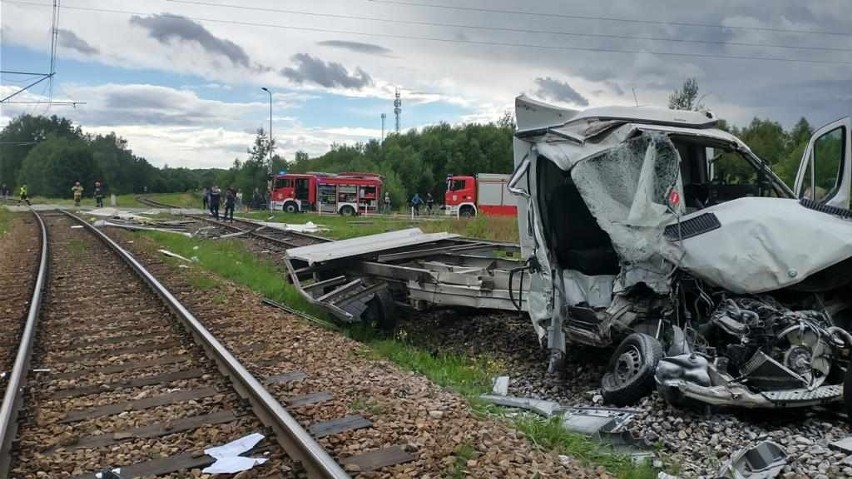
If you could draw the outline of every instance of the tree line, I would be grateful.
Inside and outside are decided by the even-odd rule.
[[[507,114],[501,120],[485,124],[450,125],[443,123],[385,137],[383,142],[376,140],[351,145],[333,144],[327,153],[314,158],[300,151],[290,161],[275,153],[276,143],[270,141],[263,129],[259,130],[244,159],[235,158],[229,169],[156,168],[130,150],[126,141],[112,133],[104,135],[86,134],[66,118],[23,115],[12,120],[0,133],[0,182],[10,185],[28,182],[31,194],[43,196],[68,196],[71,183],[78,180],[87,186],[99,179],[112,193],[175,192],[189,191],[217,185],[223,188],[234,187],[249,197],[255,189],[265,194],[268,173],[284,170],[296,173],[361,171],[381,174],[394,205],[405,204],[414,193],[430,193],[440,202],[446,187],[445,178],[449,175],[474,175],[478,173],[511,173],[513,169],[512,135],[515,126],[511,115]],[[813,129],[804,117],[788,130],[774,120],[754,118],[750,124],[740,128],[720,121],[720,127],[739,137],[788,184],[792,185],[801,157]],[[671,93],[670,107],[680,109],[703,109],[697,82],[690,78],[681,89]],[[749,173],[731,170],[732,176]]]
[[[719,120],[719,128],[732,134],[746,143],[755,154],[770,166],[773,171],[788,185],[792,187],[805,149],[814,130],[806,118],[802,117],[790,130],[785,130],[779,122],[755,117],[747,126],[737,127],[729,124],[723,120]],[[699,87],[695,78],[688,78],[681,87],[669,96],[669,108],[683,110],[701,110],[705,108],[699,95]],[[753,180],[754,171],[742,163],[726,162],[726,158],[722,158],[720,163],[733,182]]]
[[[55,116],[43,116],[23,115],[15,118],[0,131],[0,183],[5,184],[11,189],[27,183],[30,195],[50,197],[70,196],[70,189],[75,181],[80,181],[89,195],[96,180],[101,182],[108,193],[123,194],[150,192],[175,192],[191,190],[212,182],[217,175],[217,170],[155,167],[144,158],[134,154],[125,140],[114,133],[93,135],[85,133],[68,119]]]

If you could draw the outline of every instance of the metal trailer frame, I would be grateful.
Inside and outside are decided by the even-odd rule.
[[[421,310],[433,307],[466,307],[513,311],[526,310],[526,285],[523,264],[509,257],[519,257],[519,246],[515,244],[474,240],[447,233],[425,234],[417,228],[289,249],[284,255],[291,282],[310,303],[321,308],[342,322],[355,322],[360,320],[377,294],[387,290],[396,302]]]

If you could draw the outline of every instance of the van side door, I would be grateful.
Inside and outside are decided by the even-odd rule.
[[[812,136],[802,158],[796,178],[794,188],[797,197],[809,199],[825,205],[850,209],[850,186],[852,186],[852,118],[847,117],[817,129]]]

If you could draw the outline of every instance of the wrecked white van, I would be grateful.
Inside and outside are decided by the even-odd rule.
[[[617,346],[602,381],[603,396],[610,404],[631,404],[656,387],[668,401],[747,407],[797,407],[841,400],[852,339],[852,214],[849,210],[852,145],[849,118],[818,129],[807,148],[793,192],[742,141],[716,127],[717,120],[710,113],[627,107],[600,108],[576,111],[557,108],[522,96],[516,99],[515,169],[509,189],[519,197],[519,221],[522,252],[529,273],[528,310],[539,338],[551,352],[550,370],[558,369],[569,345]]]

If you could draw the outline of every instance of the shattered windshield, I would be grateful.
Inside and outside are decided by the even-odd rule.
[[[656,246],[662,234],[663,225],[672,217],[665,202],[669,192],[678,186],[680,157],[673,144],[665,134],[645,133],[577,164],[570,173],[588,208],[603,230],[607,232],[622,259],[629,262],[636,262],[650,259],[657,251]]]

